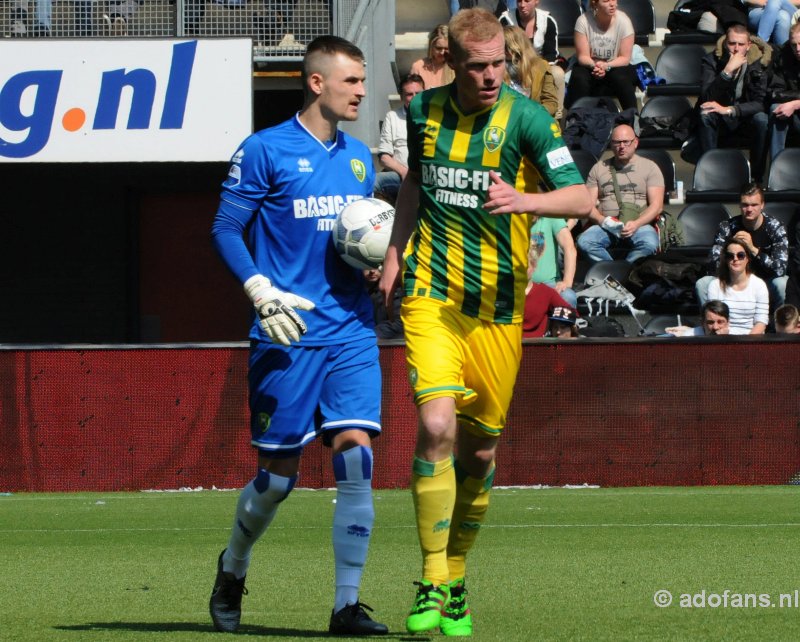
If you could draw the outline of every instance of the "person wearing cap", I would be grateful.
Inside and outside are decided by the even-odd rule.
[[[549,316],[548,329],[545,336],[561,339],[569,339],[579,337],[577,322],[577,314],[575,310],[568,307],[558,306],[553,309]]]

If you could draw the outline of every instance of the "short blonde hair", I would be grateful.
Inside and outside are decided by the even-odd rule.
[[[463,45],[466,41],[477,42],[487,42],[502,33],[502,26],[498,19],[489,11],[481,8],[459,10],[451,19],[449,25],[449,35],[448,42],[451,59],[461,58],[465,52]]]

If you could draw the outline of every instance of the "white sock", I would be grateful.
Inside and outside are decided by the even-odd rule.
[[[259,469],[258,475],[242,491],[239,498],[230,539],[223,558],[223,571],[233,573],[236,578],[245,577],[250,561],[250,554],[254,545],[271,523],[280,502],[287,497],[294,485],[296,477],[289,478],[271,474],[266,469]]]
[[[335,562],[336,588],[334,607],[335,613],[346,606],[357,602],[361,577],[366,559],[374,520],[374,512],[371,487],[372,467],[372,450],[358,445],[334,457],[334,473],[337,485],[337,493],[332,534]]]

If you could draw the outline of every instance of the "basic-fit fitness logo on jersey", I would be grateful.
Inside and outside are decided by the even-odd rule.
[[[474,192],[486,193],[490,184],[489,172],[482,170],[470,170],[463,168],[457,168],[427,164],[422,166],[421,170],[422,183],[427,186],[435,187],[434,197],[439,203],[463,207],[474,208],[478,207],[481,201],[476,194],[466,193],[462,190],[470,189]]]
[[[0,156],[8,158],[28,158],[40,152],[47,144],[54,126],[61,126],[66,132],[78,132],[82,130],[115,130],[118,126],[117,121],[124,92],[131,92],[130,110],[125,128],[129,130],[150,130],[158,82],[163,82],[152,70],[144,68],[121,68],[102,71],[97,95],[86,95],[84,103],[69,105],[63,112],[55,113],[64,78],[64,69],[44,69],[25,71],[9,77],[0,90],[0,126],[9,132],[18,132],[22,134],[13,140],[0,139]],[[197,40],[173,44],[171,61],[158,128],[162,130],[182,129],[197,46]],[[93,112],[90,125],[88,121]]]

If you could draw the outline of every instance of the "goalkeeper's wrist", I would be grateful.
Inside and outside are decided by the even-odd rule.
[[[246,280],[243,285],[245,291],[247,295],[255,305],[259,297],[259,293],[264,289],[272,287],[271,281],[266,277],[260,274],[256,274]]]

